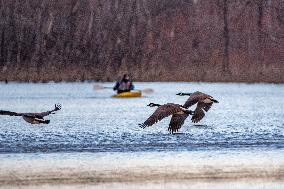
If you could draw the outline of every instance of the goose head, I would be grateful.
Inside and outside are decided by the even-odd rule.
[[[190,93],[184,93],[180,92],[175,95],[182,96],[190,96],[192,94]]]
[[[151,103],[146,106],[154,107],[161,106],[159,104]]]

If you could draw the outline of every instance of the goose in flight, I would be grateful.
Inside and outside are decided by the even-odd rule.
[[[27,122],[33,124],[41,124],[41,123],[45,124],[49,124],[50,120],[45,120],[44,117],[50,114],[55,114],[55,112],[61,109],[61,105],[59,104],[55,104],[55,108],[53,110],[39,113],[18,113],[9,111],[1,110],[0,111],[0,115],[18,116],[22,116],[23,119]]]
[[[183,125],[185,120],[188,116],[193,114],[193,112],[184,108],[180,105],[171,103],[168,103],[163,105],[151,103],[150,104],[146,106],[154,107],[158,107],[154,113],[143,123],[139,124],[140,127],[144,129],[145,128],[153,125],[164,118],[169,116],[172,115],[172,116],[168,129],[169,132],[173,134],[173,133],[178,131],[182,126]]]
[[[193,93],[179,93],[176,95],[183,96],[190,96],[183,106],[184,108],[188,108],[197,103],[197,106],[192,117],[192,122],[196,123],[200,121],[205,115],[205,111],[206,112],[210,109],[214,102],[215,103],[220,103],[210,95],[197,91]]]

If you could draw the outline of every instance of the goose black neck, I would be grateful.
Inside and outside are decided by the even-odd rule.
[[[152,106],[157,106],[158,107],[162,105],[158,104],[153,103]]]
[[[190,96],[192,94],[190,93],[180,93],[184,96]]]

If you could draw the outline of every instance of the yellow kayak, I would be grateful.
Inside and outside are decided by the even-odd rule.
[[[142,92],[140,91],[132,91],[130,92],[125,92],[117,94],[112,96],[114,98],[122,98],[137,97],[141,97],[142,96]]]

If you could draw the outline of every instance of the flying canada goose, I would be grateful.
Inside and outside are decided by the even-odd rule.
[[[38,124],[42,123],[45,124],[49,124],[50,120],[45,120],[44,117],[50,114],[55,114],[55,112],[61,109],[61,105],[59,104],[55,104],[55,108],[53,110],[39,113],[19,113],[8,111],[0,110],[0,115],[18,116],[22,116],[25,121],[32,124]]]
[[[201,92],[197,91],[193,93],[179,93],[176,95],[183,96],[190,96],[183,106],[184,108],[188,108],[197,103],[197,106],[192,117],[192,122],[196,123],[200,121],[205,115],[205,111],[207,112],[211,107],[213,103],[220,103],[211,96]]]
[[[158,107],[156,110],[144,123],[138,125],[143,129],[150,126],[151,126],[164,118],[169,116],[172,115],[172,116],[168,129],[169,132],[173,134],[173,133],[178,131],[182,126],[183,125],[185,120],[188,116],[193,114],[194,113],[190,110],[187,110],[180,105],[171,103],[168,103],[163,105],[151,103],[150,104],[146,106],[154,107]]]

